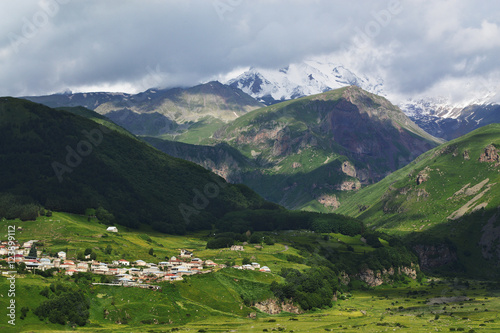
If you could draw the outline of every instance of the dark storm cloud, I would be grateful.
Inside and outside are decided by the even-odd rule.
[[[43,0],[23,2],[2,2],[0,14],[0,45],[1,95],[43,94],[69,88],[83,90],[144,90],[153,86],[191,85],[239,67],[253,66],[275,68],[319,54],[348,54],[361,70],[382,75],[394,90],[403,93],[419,93],[437,84],[444,78],[460,78],[487,74],[500,70],[495,55],[500,50],[499,5],[492,1],[485,1],[478,4],[467,0],[447,1],[347,1],[251,0],[106,1]]]

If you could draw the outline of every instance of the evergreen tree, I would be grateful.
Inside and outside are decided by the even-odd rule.
[[[33,257],[36,258],[37,256],[37,250],[35,244],[32,244],[31,248],[30,249],[28,257],[29,255],[29,257]]]

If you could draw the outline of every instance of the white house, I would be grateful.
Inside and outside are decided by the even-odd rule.
[[[254,268],[259,269],[260,268],[260,264],[255,262],[252,262],[251,264]]]
[[[119,265],[128,266],[130,265],[130,262],[126,260],[123,259],[119,259],[121,260],[118,260]]]
[[[136,266],[146,266],[146,262],[142,260],[138,259],[140,260],[136,260],[135,263]]]
[[[129,266],[130,264],[130,262],[126,260],[122,259],[118,260],[115,260],[111,263],[115,266]]]
[[[117,227],[111,226],[107,228],[106,231],[111,232],[116,232],[114,233],[118,232],[118,231]]]
[[[57,253],[58,258],[62,259],[66,259],[66,253],[67,252],[61,251]]]
[[[262,266],[264,267],[261,267],[259,271],[264,272],[271,272],[271,270],[266,266]]]
[[[180,257],[183,258],[191,258],[193,255],[193,253],[187,250],[183,249],[180,252]]]

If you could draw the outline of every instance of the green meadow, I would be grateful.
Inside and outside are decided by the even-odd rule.
[[[35,221],[2,221],[1,237],[6,236],[8,224],[23,228],[15,234],[20,243],[34,238],[42,242],[45,254],[67,249],[70,258],[89,247],[96,252],[99,260],[106,261],[122,258],[130,260],[142,259],[148,262],[157,262],[178,253],[181,248],[192,249],[197,257],[214,260],[219,263],[232,262],[240,264],[245,257],[271,268],[272,273],[239,270],[231,268],[219,269],[212,273],[196,275],[174,283],[161,283],[162,291],[156,291],[115,286],[91,285],[89,281],[75,283],[74,278],[61,275],[49,278],[31,274],[18,275],[16,281],[16,298],[17,315],[16,326],[12,327],[4,320],[0,322],[0,331],[5,332],[83,331],[92,332],[267,332],[279,331],[294,332],[354,331],[371,332],[400,331],[407,332],[453,331],[478,332],[499,330],[500,288],[496,282],[426,277],[420,282],[407,278],[374,288],[360,282],[341,287],[332,306],[297,314],[283,312],[278,315],[271,315],[257,309],[252,305],[274,297],[269,287],[273,281],[280,283],[284,280],[278,273],[282,268],[309,269],[313,264],[305,259],[304,247],[311,248],[312,252],[319,253],[319,249],[326,249],[341,256],[349,253],[354,259],[376,250],[362,241],[360,235],[350,236],[339,234],[316,234],[309,231],[289,231],[272,234],[276,242],[272,245],[261,244],[262,248],[256,248],[254,244],[244,245],[245,251],[231,251],[227,249],[206,249],[208,231],[182,236],[165,235],[146,228],[138,230],[118,226],[119,233],[106,232],[107,226],[84,216],[56,212],[50,217],[40,217]],[[40,320],[32,311],[47,298],[39,293],[52,284],[78,285],[90,299],[90,315],[87,325],[81,327],[53,324],[48,319]],[[0,308],[6,309],[9,301],[7,279],[3,276],[0,280]],[[22,306],[29,308],[25,319],[19,317]],[[389,247],[389,243],[380,237],[382,247]],[[108,245],[113,249],[110,254],[104,251]],[[148,254],[151,247],[155,255]]]

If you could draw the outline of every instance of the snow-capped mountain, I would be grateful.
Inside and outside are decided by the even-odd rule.
[[[384,95],[383,84],[383,80],[379,78],[370,78],[364,75],[360,75],[342,65],[336,64],[332,62],[324,62],[317,60],[307,60],[303,62],[291,64],[281,69],[272,69],[252,68],[235,78],[229,80],[226,84],[240,89],[260,101],[266,104],[272,104],[280,101],[287,100],[324,92],[330,90],[340,88],[346,86],[355,85],[367,91],[380,95]]]
[[[382,78],[363,75],[331,59],[315,58],[298,63],[294,63],[280,69],[274,69],[252,68],[235,78],[228,80],[225,84],[238,88],[267,105],[282,101],[320,93],[345,86],[355,85],[369,92],[384,96],[391,95]],[[394,101],[408,117],[433,136],[449,140],[465,134],[479,127],[495,122],[500,122],[500,106],[494,103],[497,93],[491,90],[485,91],[478,90],[474,92],[469,86],[463,89],[468,92],[470,96],[465,96],[461,102],[453,103],[449,97],[420,97],[416,98],[399,96],[399,101]]]

